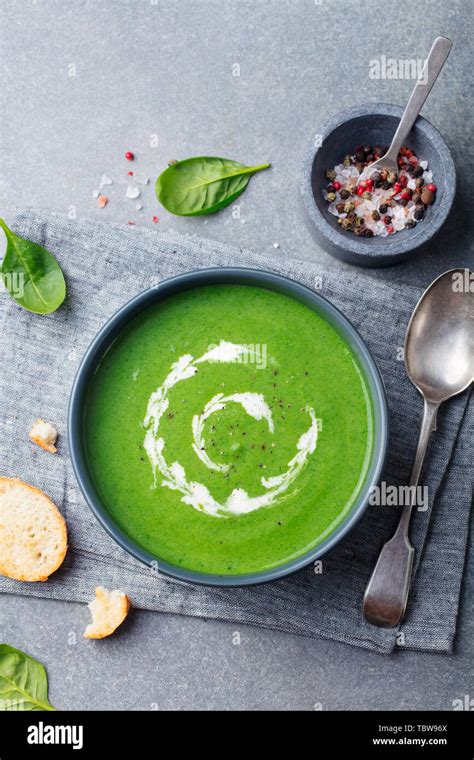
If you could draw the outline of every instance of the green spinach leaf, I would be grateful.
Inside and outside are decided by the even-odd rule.
[[[37,243],[19,237],[10,230],[1,218],[0,225],[4,230],[7,240],[7,247],[0,271],[0,276],[5,286],[15,301],[29,311],[40,314],[47,314],[56,310],[63,303],[66,293],[66,286],[64,276],[58,263],[51,253]]]
[[[176,215],[194,216],[214,213],[233,202],[246,188],[252,175],[271,166],[267,163],[257,166],[248,167],[243,164],[225,158],[213,157],[194,157],[172,164],[158,177],[156,184],[156,194],[158,199],[167,210]]]
[[[23,652],[5,644],[0,644],[0,711],[51,711],[55,709],[48,700],[48,684],[46,672],[42,664]]]

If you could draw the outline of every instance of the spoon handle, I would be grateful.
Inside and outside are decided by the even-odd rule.
[[[416,499],[416,489],[431,434],[436,428],[436,418],[439,405],[425,400],[423,419],[416,453],[410,479],[410,500],[404,507],[394,535],[383,547],[365,593],[363,604],[363,613],[366,619],[375,626],[392,628],[397,625],[405,613],[411,581],[414,553],[409,537],[409,527],[412,510]]]
[[[447,37],[437,37],[434,42],[424,66],[411,95],[390,146],[385,156],[396,162],[400,148],[404,143],[426,100],[448,57],[452,47],[452,43]]]

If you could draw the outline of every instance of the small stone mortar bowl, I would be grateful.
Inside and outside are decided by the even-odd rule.
[[[311,145],[304,159],[301,193],[306,218],[310,230],[317,243],[334,256],[349,263],[361,266],[388,266],[410,258],[415,250],[429,241],[438,231],[446,220],[453,202],[456,188],[456,179],[454,163],[449,149],[440,133],[423,116],[418,118],[407,139],[407,145],[420,160],[426,160],[433,173],[433,181],[437,186],[436,201],[427,208],[424,219],[411,229],[404,229],[386,237],[362,238],[340,228],[336,216],[330,213],[322,192],[328,183],[325,172],[343,161],[345,155],[353,153],[356,144],[390,145],[404,109],[394,105],[374,103],[350,108],[335,116],[316,132]]]

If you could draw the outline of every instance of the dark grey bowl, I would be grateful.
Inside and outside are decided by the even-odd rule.
[[[318,140],[314,140],[304,159],[301,192],[305,213],[309,228],[315,239],[327,252],[349,263],[362,266],[387,266],[407,259],[436,234],[446,220],[454,199],[456,184],[455,168],[450,151],[440,133],[423,116],[418,118],[407,140],[407,144],[421,160],[427,160],[429,169],[433,170],[433,181],[437,186],[436,201],[428,209],[424,219],[412,229],[406,229],[384,238],[361,238],[339,227],[336,217],[329,213],[327,203],[322,195],[322,190],[327,184],[325,170],[341,162],[347,153],[352,153],[356,144],[390,144],[403,111],[399,106],[380,103],[374,103],[351,108],[335,116],[317,131]]]
[[[379,480],[385,459],[388,443],[388,416],[386,396],[382,380],[375,362],[363,340],[347,318],[325,299],[308,288],[285,277],[264,271],[239,268],[223,268],[196,271],[165,280],[157,287],[143,292],[124,305],[101,329],[86,352],[77,373],[71,393],[68,418],[68,441],[74,471],[83,494],[95,516],[116,542],[137,559],[165,574],[183,581],[216,586],[242,586],[270,581],[292,573],[310,563],[333,547],[353,526],[364,512],[371,489]],[[341,524],[319,545],[299,558],[273,569],[246,575],[232,576],[204,574],[169,564],[146,550],[131,539],[115,522],[105,507],[93,481],[88,467],[84,439],[84,411],[89,384],[101,359],[132,319],[144,310],[170,296],[189,289],[209,284],[238,284],[258,286],[292,297],[323,316],[341,335],[350,346],[358,359],[367,382],[373,406],[374,420],[374,446],[365,481],[356,502]]]

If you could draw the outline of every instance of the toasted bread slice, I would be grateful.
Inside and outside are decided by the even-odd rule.
[[[39,417],[33,424],[29,434],[30,439],[44,450],[52,453],[56,453],[57,449],[55,445],[58,436],[58,432],[50,423],[46,422]]]
[[[2,477],[0,481],[0,574],[19,581],[44,581],[59,568],[63,561],[67,550],[67,532],[65,520],[53,502],[40,490],[18,479]]]
[[[127,616],[131,605],[129,597],[123,592],[118,590],[109,591],[102,587],[97,587],[95,591],[96,595],[95,599],[88,605],[93,618],[92,623],[88,625],[84,633],[84,637],[91,639],[99,639],[104,638],[112,634],[121,624]]]

